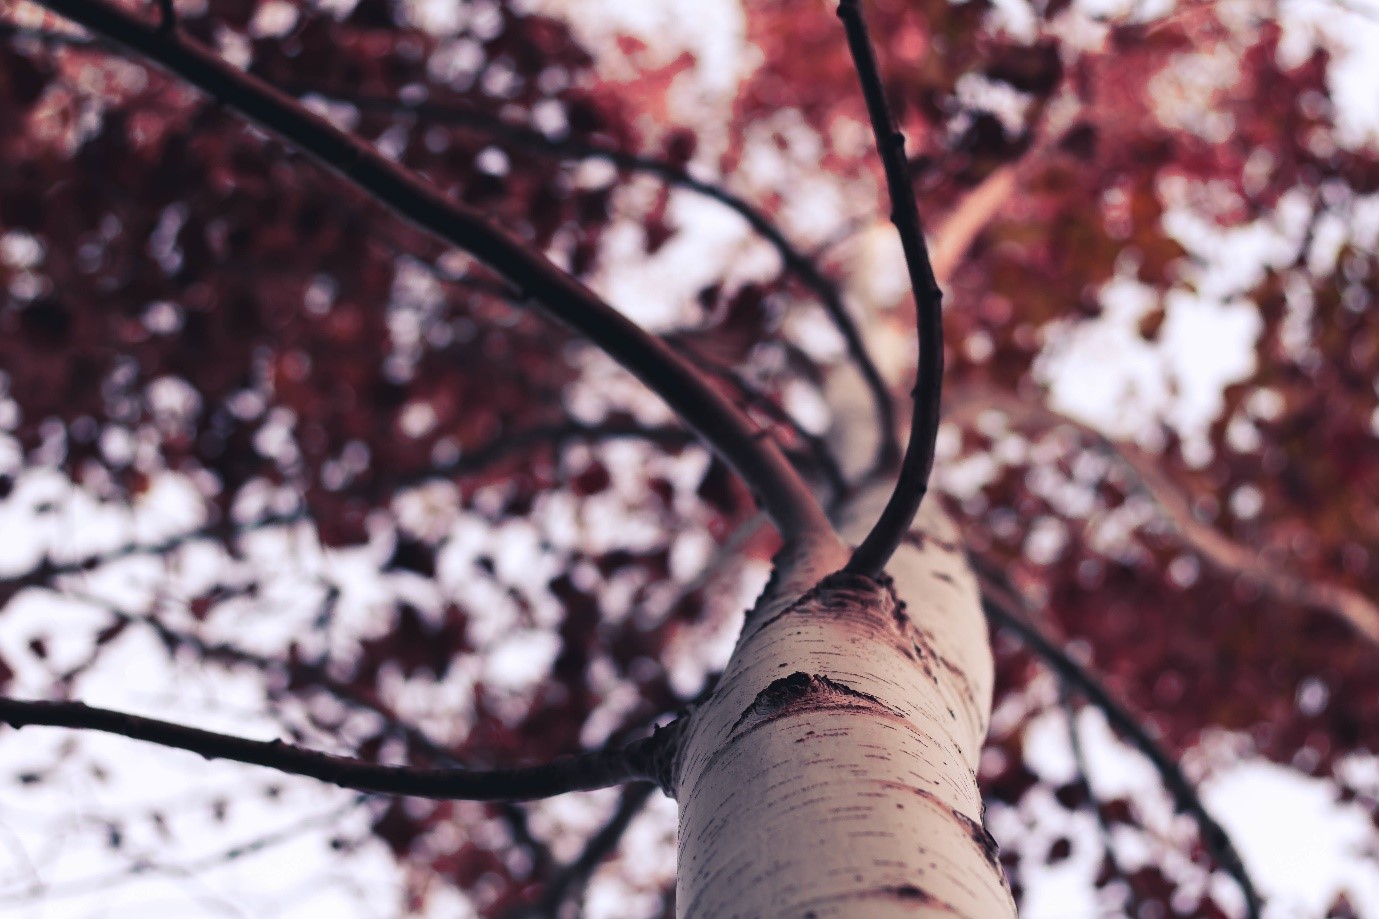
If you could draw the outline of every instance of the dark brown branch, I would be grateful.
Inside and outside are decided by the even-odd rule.
[[[398,477],[390,482],[394,487],[403,488],[431,480],[475,472],[514,454],[549,443],[558,445],[566,441],[643,440],[669,448],[679,448],[694,442],[694,436],[685,429],[673,426],[649,426],[626,420],[610,420],[594,424],[571,422],[537,425],[502,435],[485,445],[448,462],[440,463],[417,474]]]
[[[1261,903],[1254,885],[1228,834],[1205,808],[1196,790],[1173,758],[1129,710],[1111,696],[1103,684],[1047,637],[1029,620],[1027,601],[1003,577],[975,558],[973,562],[981,583],[983,610],[994,625],[1014,633],[1031,652],[1053,670],[1064,684],[1081,694],[1105,715],[1109,724],[1150,761],[1180,812],[1186,813],[1197,823],[1203,844],[1215,860],[1237,883],[1245,899],[1247,919],[1259,919]]]
[[[581,896],[595,870],[616,848],[626,830],[648,801],[654,789],[643,785],[624,789],[613,814],[599,831],[589,838],[578,857],[560,868],[549,882],[536,902],[512,911],[509,919],[541,919],[562,914],[561,909],[567,903]]]
[[[306,832],[333,824],[370,799],[370,795],[359,795],[344,805],[299,821],[291,825],[180,864],[167,864],[145,861],[137,861],[125,868],[109,873],[81,878],[57,884],[46,885],[36,880],[28,888],[0,893],[0,903],[13,904],[93,894],[112,889],[137,877],[152,875],[191,875],[248,857],[293,840]]]
[[[1060,704],[1067,720],[1070,746],[1077,772],[1077,784],[1083,793],[1100,829],[1104,860],[1115,875],[1125,877],[1126,873],[1120,864],[1115,852],[1111,821],[1106,811],[1102,808],[1095,792],[1092,787],[1090,770],[1077,722],[1078,711],[1073,698],[1073,689],[1066,679],[1061,679],[1059,685]]]
[[[161,32],[165,34],[169,34],[175,30],[177,26],[177,17],[174,4],[174,0],[157,0],[157,4],[160,18],[158,27]]]
[[[939,420],[943,369],[942,294],[931,266],[909,173],[903,134],[898,130],[888,104],[859,0],[841,0],[838,9],[866,102],[879,153],[883,163],[892,210],[891,219],[899,234],[916,302],[918,345],[918,365],[911,430],[894,491],[876,524],[853,553],[845,569],[872,577],[880,573],[908,530],[925,495],[933,464]]]
[[[748,404],[758,408],[772,419],[788,428],[802,444],[815,469],[831,491],[831,501],[841,500],[849,491],[847,480],[823,437],[808,431],[799,420],[734,368],[697,353],[685,345],[682,349],[687,358],[711,374],[725,380],[739,390]]]
[[[27,573],[16,577],[0,578],[0,607],[15,594],[26,588],[48,586],[57,577],[91,571],[104,565],[137,555],[166,555],[189,543],[202,539],[208,539],[229,530],[232,535],[240,535],[252,531],[302,522],[308,519],[304,511],[299,510],[288,513],[269,515],[250,522],[239,524],[213,523],[169,537],[158,543],[132,543],[107,551],[86,556],[75,561],[56,563],[47,559]]]
[[[742,217],[781,257],[784,270],[795,277],[819,298],[820,304],[843,339],[847,353],[862,376],[875,404],[880,434],[873,470],[882,470],[897,463],[900,457],[895,426],[893,401],[888,388],[843,300],[837,284],[823,273],[817,263],[818,256],[800,251],[768,216],[745,199],[716,183],[698,179],[678,165],[572,136],[552,138],[539,131],[455,104],[422,102],[408,103],[393,97],[352,94],[344,90],[305,84],[276,86],[297,98],[313,94],[362,109],[412,116],[420,120],[472,128],[485,133],[497,141],[526,151],[568,159],[600,160],[625,170],[652,176],[673,187],[681,188],[719,202]],[[91,48],[96,44],[84,36],[24,28],[0,22],[0,36],[8,35]],[[487,285],[484,292],[508,295],[508,289]]]
[[[255,741],[73,702],[27,701],[0,698],[0,721],[13,727],[48,726],[101,731],[195,753],[207,759],[221,759],[262,766],[360,791],[447,800],[505,801],[528,800],[634,782],[661,782],[663,749],[676,732],[662,732],[624,747],[570,756],[546,764],[497,770],[432,769],[374,764],[273,741]]]
[[[766,214],[739,195],[714,182],[698,179],[681,167],[659,159],[614,148],[592,140],[570,136],[552,138],[540,131],[455,104],[426,102],[408,103],[391,97],[354,94],[341,90],[304,83],[281,87],[296,97],[314,94],[364,110],[409,115],[420,121],[455,125],[480,131],[499,143],[530,152],[566,159],[604,161],[618,168],[655,177],[667,185],[689,191],[718,202],[741,216],[751,229],[775,249],[786,272],[794,276],[819,299],[820,304],[843,339],[847,353],[865,381],[874,402],[881,434],[874,466],[879,469],[896,464],[900,458],[891,394],[842,298],[838,285],[821,271],[815,258],[796,247]]]
[[[480,211],[450,199],[417,176],[383,156],[366,143],[343,132],[290,97],[176,33],[169,34],[103,0],[42,0],[42,5],[156,63],[311,156],[407,220],[444,241],[472,254],[514,285],[549,316],[581,332],[665,400],[688,425],[745,480],[786,538],[831,533],[826,515],[777,445],[761,440],[749,419],[663,342],[641,329],[518,237],[490,222]]]
[[[419,727],[404,718],[374,694],[334,678],[324,664],[301,661],[297,665],[312,687],[330,694],[339,701],[357,710],[368,712],[382,719],[387,729],[405,739],[409,746],[423,752],[439,764],[452,768],[463,768],[461,762]],[[100,606],[120,622],[141,624],[150,628],[169,649],[188,646],[201,661],[217,661],[248,666],[266,674],[285,669],[287,661],[267,657],[226,643],[211,643],[193,634],[173,629],[154,615],[129,613],[95,596],[76,594],[78,600]],[[548,847],[531,833],[525,811],[516,802],[496,802],[496,806],[516,841],[528,849],[538,867],[548,863],[551,857]]]
[[[644,439],[667,447],[681,447],[695,440],[686,429],[673,426],[645,426],[631,421],[611,420],[593,425],[572,422],[533,426],[506,434],[477,449],[413,475],[401,476],[389,481],[393,487],[404,488],[435,479],[475,472],[511,455],[545,443],[578,440]],[[223,534],[237,536],[254,531],[310,521],[305,509],[273,514],[242,524],[214,523],[188,530],[155,543],[132,543],[68,562],[56,562],[46,559],[32,570],[20,576],[0,578],[0,605],[24,588],[49,586],[58,577],[92,571],[104,565],[137,555],[164,556],[190,543]]]
[[[823,273],[817,264],[818,254],[807,254],[795,246],[766,214],[739,195],[714,182],[698,179],[681,167],[666,161],[571,136],[552,138],[539,131],[455,104],[423,102],[409,103],[392,97],[352,94],[343,89],[304,84],[276,86],[297,98],[312,94],[364,110],[411,116],[419,120],[473,128],[504,144],[527,151],[567,159],[600,160],[622,169],[652,176],[673,187],[681,188],[718,202],[741,216],[781,257],[783,268],[819,298],[820,304],[843,339],[847,353],[862,376],[875,404],[880,434],[873,470],[882,470],[900,461],[893,402],[888,388],[842,298],[838,285]],[[0,36],[8,35],[91,48],[96,44],[84,36],[24,28],[0,22]],[[508,291],[489,287],[486,292],[504,294]]]

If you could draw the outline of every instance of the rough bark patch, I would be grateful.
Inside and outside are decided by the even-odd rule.
[[[825,676],[797,671],[773,681],[758,693],[732,726],[730,733],[736,735],[748,722],[754,728],[788,715],[829,706],[860,706],[875,707],[892,714],[891,709],[874,696],[860,691]]]

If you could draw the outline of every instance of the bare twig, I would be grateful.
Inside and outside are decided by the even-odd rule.
[[[446,242],[469,252],[504,277],[547,314],[584,334],[667,402],[748,484],[786,538],[830,538],[832,533],[823,510],[777,445],[761,438],[751,421],[673,350],[617,312],[582,283],[560,269],[524,241],[494,224],[480,211],[453,200],[357,138],[344,133],[285,94],[176,33],[169,34],[104,0],[43,0],[41,4],[130,49],[180,77],[310,155],[401,216]]]
[[[1030,621],[1026,601],[999,572],[974,557],[972,561],[981,583],[983,609],[994,624],[1015,634],[1031,652],[1053,670],[1065,684],[1079,693],[1104,714],[1111,726],[1147,758],[1158,774],[1178,810],[1189,815],[1197,823],[1203,844],[1216,861],[1237,883],[1245,899],[1247,919],[1260,919],[1260,901],[1254,885],[1229,836],[1205,808],[1196,790],[1170,755],[1123,705],[1113,698],[1103,684],[1049,639]]]
[[[370,799],[370,795],[358,795],[341,806],[302,820],[294,824],[180,864],[164,864],[140,861],[118,871],[74,880],[60,884],[46,885],[36,882],[21,890],[0,892],[0,902],[10,904],[92,894],[108,890],[136,877],[151,875],[189,876],[245,858],[292,840],[309,831],[336,823],[341,818]]]
[[[561,909],[565,904],[582,896],[590,878],[601,863],[611,854],[634,819],[650,799],[653,790],[649,785],[624,788],[614,813],[599,831],[589,838],[579,856],[559,869],[535,903],[517,909],[510,913],[511,919],[537,919],[561,915]]]
[[[427,481],[475,472],[511,455],[548,443],[560,444],[567,441],[644,440],[670,448],[681,447],[694,442],[695,438],[687,429],[671,425],[650,426],[627,420],[611,420],[593,424],[567,422],[533,426],[502,435],[481,447],[447,462],[439,463],[414,475],[401,476],[390,480],[391,485],[400,488],[421,484]]]
[[[1151,500],[1174,531],[1218,570],[1248,578],[1277,600],[1328,611],[1344,620],[1369,642],[1379,645],[1379,608],[1371,598],[1340,585],[1303,577],[1263,559],[1257,548],[1238,543],[1215,527],[1196,518],[1185,494],[1162,472],[1160,460],[1143,452],[1132,444],[1116,442],[1090,426],[1069,418],[1037,401],[985,386],[967,386],[960,390],[946,407],[954,421],[970,419],[987,409],[999,410],[1014,422],[1043,428],[1066,427],[1085,439],[1097,451],[1123,465],[1132,474],[1140,492]]]
[[[888,104],[859,0],[841,0],[838,9],[866,102],[879,153],[883,163],[892,208],[891,219],[899,234],[916,302],[919,358],[912,422],[908,443],[893,493],[876,524],[853,553],[846,567],[851,572],[873,576],[881,572],[910,526],[926,492],[933,464],[938,426],[943,369],[942,296],[929,259],[905,154],[905,138],[896,126]]]
[[[368,712],[382,719],[388,730],[404,738],[410,747],[421,751],[441,765],[452,768],[463,768],[463,764],[448,750],[436,742],[421,728],[403,717],[374,693],[334,678],[323,663],[312,664],[302,661],[295,665],[303,671],[301,675],[310,679],[312,688],[331,694],[339,701],[357,710]],[[151,629],[168,648],[189,647],[201,661],[213,660],[251,667],[265,674],[288,667],[288,661],[267,657],[233,645],[209,642],[196,635],[174,629],[153,614],[136,614],[116,607],[104,599],[87,594],[76,593],[67,595],[102,608],[120,622],[141,624]],[[549,863],[551,857],[548,847],[530,832],[526,813],[517,802],[494,802],[497,809],[517,842],[527,848],[538,866]]]
[[[554,138],[531,128],[454,104],[427,102],[408,103],[391,97],[362,95],[303,82],[282,88],[296,97],[312,94],[367,110],[409,115],[420,121],[456,125],[480,131],[498,142],[527,151],[567,159],[599,160],[628,171],[653,176],[666,184],[714,200],[741,216],[748,226],[778,252],[785,272],[793,275],[813,294],[843,339],[847,353],[865,381],[874,403],[881,434],[874,466],[880,468],[899,462],[900,454],[895,426],[893,401],[888,388],[842,298],[838,285],[823,273],[814,257],[800,250],[762,210],[720,184],[697,178],[680,166],[656,158],[619,149],[592,140],[570,136]]]
[[[0,578],[0,605],[25,588],[48,586],[56,578],[66,575],[88,572],[110,563],[138,555],[166,555],[192,542],[213,537],[228,530],[235,536],[253,531],[303,522],[308,519],[304,510],[298,510],[288,513],[274,514],[241,524],[212,523],[168,537],[158,543],[131,543],[103,552],[93,554],[73,561],[56,563],[47,559],[27,573],[16,577]]]
[[[833,501],[841,500],[849,490],[847,481],[836,459],[831,452],[824,438],[807,430],[799,420],[733,367],[714,360],[687,348],[685,352],[688,358],[706,371],[727,381],[741,391],[748,403],[788,428],[802,444],[816,471],[828,486]]]
[[[0,720],[13,727],[48,726],[95,730],[195,753],[207,759],[222,759],[267,767],[360,791],[449,800],[503,801],[527,800],[633,782],[659,782],[659,759],[667,742],[673,742],[674,732],[662,732],[624,747],[575,755],[541,765],[495,770],[432,769],[379,765],[276,742],[255,741],[73,702],[27,701],[0,698]]]
[[[177,16],[173,0],[157,0],[157,4],[160,18],[158,28],[164,34],[171,34],[177,27]]]
[[[721,184],[697,178],[674,163],[608,146],[597,141],[569,136],[554,138],[534,129],[456,104],[425,102],[410,103],[391,97],[352,93],[343,89],[304,83],[277,87],[298,98],[313,94],[365,110],[407,115],[423,121],[468,127],[486,133],[500,143],[532,152],[564,158],[604,161],[624,170],[652,176],[665,183],[714,200],[740,215],[752,229],[778,252],[785,272],[792,274],[815,296],[844,341],[846,351],[866,383],[875,404],[880,436],[873,469],[882,469],[899,461],[900,454],[895,427],[894,408],[889,389],[842,298],[838,285],[820,270],[816,257],[801,251],[763,211]],[[95,45],[88,37],[0,24],[0,36],[13,35],[89,48]]]
[[[1078,775],[1077,781],[1097,821],[1100,832],[1104,857],[1113,872],[1117,875],[1125,875],[1115,853],[1111,822],[1107,814],[1101,807],[1091,783],[1090,770],[1077,721],[1078,712],[1073,699],[1073,690],[1067,679],[1060,679],[1060,702],[1067,721],[1070,745]]]

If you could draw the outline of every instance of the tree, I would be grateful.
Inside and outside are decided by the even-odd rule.
[[[685,86],[714,85],[710,50],[671,57],[576,10],[557,17],[514,4],[113,3],[49,0],[9,12],[0,88],[9,135],[0,144],[0,252],[11,301],[0,317],[14,456],[5,502],[38,536],[14,551],[3,625],[7,722],[92,728],[322,779],[366,792],[337,802],[367,825],[333,835],[340,861],[381,842],[404,867],[408,912],[454,910],[453,890],[486,915],[567,910],[659,784],[680,801],[679,909],[687,915],[948,910],[985,917],[1009,908],[1003,872],[1029,907],[1039,865],[1088,854],[1104,904],[1141,915],[1168,901],[1197,915],[1258,913],[1249,871],[1174,759],[1233,747],[1325,778],[1374,814],[1361,763],[1373,744],[1367,659],[1379,622],[1371,599],[1376,447],[1373,200],[1379,169],[1371,127],[1341,117],[1343,41],[1300,43],[1297,11],[1193,4],[1102,18],[1061,3],[1005,15],[980,4],[867,7],[880,46],[878,74],[852,1],[839,13],[760,2],[743,10],[744,40],[760,57],[715,103],[732,120],[696,118]],[[1085,764],[1049,787],[1019,723],[1082,704],[1096,710],[1146,756],[1199,833],[1184,857],[1149,840],[1165,825],[1150,806],[1100,798]],[[1100,419],[1065,368],[1116,331],[1129,362],[1191,336],[1205,319],[1250,340],[1178,369],[1187,397]],[[253,681],[268,720],[139,702],[90,709],[122,660],[193,666]],[[233,825],[257,773],[233,772],[235,793],[205,791],[146,816],[99,814],[93,835],[143,873],[142,825],[179,840],[193,808]],[[10,737],[25,795],[60,785],[75,767],[105,777],[130,753],[82,734],[25,731]],[[582,851],[568,852],[558,819],[508,801],[632,781]],[[1053,839],[1010,828],[1041,792],[1059,811],[1093,814],[1105,837]],[[898,301],[905,263],[921,316],[916,407],[902,459],[889,380],[913,372],[913,310]],[[929,499],[910,532],[933,462],[942,364],[948,363],[938,484],[963,524],[961,537]],[[693,218],[702,201],[743,220],[717,264]],[[755,604],[722,571],[737,557],[774,562]],[[1274,225],[1279,231],[1223,274],[1214,249]],[[184,866],[221,866],[283,842],[283,829]],[[877,188],[886,186],[903,253],[872,225]],[[749,604],[732,657],[701,649]],[[988,646],[980,611],[1023,644]],[[648,402],[599,352],[615,359],[664,402]],[[948,348],[938,345],[938,282],[947,290]],[[982,754],[994,674],[998,725]],[[978,770],[1001,852],[983,826]],[[620,315],[610,301],[661,330],[654,337]],[[439,799],[425,810],[376,792]],[[22,881],[13,898],[44,897],[43,884]],[[926,253],[914,196],[932,229]]]

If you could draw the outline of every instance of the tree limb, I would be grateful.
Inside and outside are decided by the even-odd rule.
[[[905,138],[896,126],[887,101],[859,0],[841,0],[838,9],[866,102],[879,154],[883,163],[892,208],[891,219],[899,234],[916,302],[918,342],[918,370],[914,393],[914,408],[908,442],[894,490],[877,523],[852,554],[845,570],[871,576],[879,574],[905,535],[925,495],[934,459],[939,420],[943,369],[942,296],[929,259],[905,154]]]
[[[313,94],[365,110],[412,116],[419,120],[474,128],[509,146],[559,158],[603,161],[627,171],[653,176],[671,187],[678,187],[718,202],[742,217],[749,227],[777,251],[784,268],[820,299],[820,304],[843,339],[847,353],[865,381],[874,402],[881,435],[873,465],[876,470],[898,462],[900,456],[895,425],[893,401],[888,388],[842,298],[837,284],[820,270],[815,257],[800,250],[763,211],[723,185],[698,178],[674,163],[572,136],[554,138],[526,126],[514,124],[499,117],[451,104],[427,102],[410,103],[391,97],[352,93],[342,89],[304,83],[275,86],[296,98]],[[17,26],[0,21],[0,34],[89,48],[97,45],[85,36]]]
[[[1033,654],[1051,668],[1066,685],[1081,694],[1105,715],[1110,725],[1147,758],[1158,774],[1178,810],[1189,815],[1197,823],[1202,843],[1215,860],[1237,883],[1245,899],[1247,919],[1260,919],[1260,903],[1257,891],[1228,834],[1205,808],[1196,790],[1175,761],[1124,706],[1112,697],[1103,684],[1041,632],[1029,621],[1026,601],[999,573],[978,559],[971,558],[980,581],[983,608],[992,623],[1015,634]]]
[[[568,902],[582,896],[590,878],[599,866],[615,849],[629,826],[649,800],[653,790],[649,785],[624,788],[614,813],[602,827],[589,838],[579,856],[557,870],[536,902],[512,911],[509,919],[537,919],[561,915],[561,908]]]
[[[308,154],[404,218],[449,244],[466,250],[507,279],[551,317],[583,333],[663,399],[746,481],[786,539],[832,536],[826,515],[777,445],[761,439],[751,421],[673,350],[619,313],[578,280],[563,271],[521,239],[490,222],[480,211],[451,199],[356,137],[346,134],[283,93],[175,32],[167,33],[104,0],[41,0],[41,4],[163,67]]]
[[[207,759],[222,759],[271,768],[359,791],[448,800],[503,801],[528,800],[628,783],[659,782],[659,765],[663,747],[677,735],[674,731],[661,732],[622,748],[579,754],[540,765],[498,770],[433,769],[374,764],[273,741],[255,741],[87,705],[79,702],[26,701],[4,698],[0,700],[0,721],[13,727],[46,726],[95,730],[195,753]]]
[[[1047,428],[1064,425],[1079,434],[1101,453],[1123,465],[1134,477],[1140,491],[1151,500],[1178,535],[1218,570],[1250,578],[1275,599],[1328,611],[1341,618],[1372,644],[1379,644],[1379,606],[1363,594],[1339,585],[1305,578],[1262,559],[1257,548],[1238,543],[1210,524],[1197,519],[1181,489],[1169,480],[1160,467],[1160,461],[1130,444],[1115,442],[1101,432],[1037,402],[987,386],[969,386],[959,390],[947,407],[951,418],[959,422],[975,417],[982,411],[992,409],[1000,411],[1013,421]]]
[[[900,459],[891,393],[845,304],[837,284],[823,273],[813,257],[799,249],[763,211],[721,184],[697,178],[673,163],[572,136],[553,138],[537,130],[491,115],[452,104],[428,102],[408,103],[391,97],[356,94],[333,88],[304,83],[281,87],[296,97],[315,94],[332,101],[346,103],[360,109],[410,115],[421,121],[456,125],[481,131],[501,144],[562,159],[603,161],[621,169],[654,177],[672,187],[681,188],[720,203],[743,218],[750,228],[777,251],[785,271],[795,276],[815,297],[843,339],[846,352],[864,379],[873,400],[881,435],[873,465],[880,469]]]
[[[125,868],[109,873],[84,877],[48,886],[37,881],[25,889],[0,892],[0,903],[15,904],[85,895],[107,891],[137,877],[155,875],[189,876],[254,855],[297,838],[306,832],[330,826],[370,799],[370,795],[359,795],[342,805],[255,838],[179,864],[172,864],[138,861]]]

